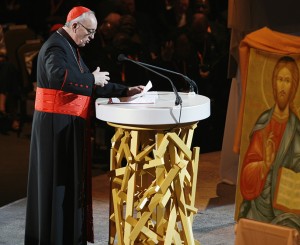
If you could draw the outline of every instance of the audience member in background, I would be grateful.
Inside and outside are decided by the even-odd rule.
[[[37,35],[42,36],[44,39],[48,37],[49,29],[56,23],[62,23],[65,21],[66,15],[69,9],[75,5],[79,1],[75,0],[42,0],[44,1],[36,0],[32,0],[28,1],[23,1],[27,9],[27,22],[30,27],[34,30]]]
[[[208,19],[212,19],[213,18],[212,15],[211,8],[209,0],[192,0],[191,7],[193,13],[202,13],[206,15]]]
[[[199,122],[199,128],[200,134],[199,139],[195,138],[196,141],[200,139],[201,143],[200,143],[202,151],[216,151],[221,149],[222,140],[225,120],[225,115],[227,107],[227,101],[228,91],[230,84],[227,79],[226,73],[227,69],[227,57],[224,56],[223,49],[217,41],[215,36],[209,30],[209,22],[206,15],[202,13],[195,13],[193,16],[193,20],[188,34],[192,45],[194,54],[197,56],[198,61],[197,76],[195,72],[196,77],[192,77],[198,82],[199,93],[208,97],[211,99],[211,116],[207,119]],[[227,95],[225,99],[221,94],[226,92]]]
[[[8,62],[5,54],[0,54],[0,132],[6,134],[10,130],[18,130],[20,126],[18,108],[18,102],[20,101],[21,87],[21,79],[20,75],[18,71],[12,63]]]
[[[208,0],[194,0],[192,5],[191,6],[191,10],[193,14],[199,13],[205,15],[208,21],[208,29],[207,31],[213,35],[217,43],[220,50],[222,50],[222,56],[227,55],[228,55],[229,46],[230,34],[229,30],[227,27],[227,19],[225,19],[224,14],[222,9],[217,9],[217,7],[222,5],[221,3],[217,4],[213,4]]]
[[[143,86],[129,87],[114,83],[108,83],[110,73],[101,71],[99,66],[94,72],[90,72],[80,55],[79,48],[87,45],[94,37],[97,27],[97,20],[93,11],[83,6],[78,6],[71,9],[64,26],[52,34],[44,43],[39,52],[37,68],[37,87],[34,113],[32,127],[30,151],[25,234],[25,245],[49,244],[75,244],[86,245],[88,241],[93,242],[91,182],[90,135],[89,130],[90,110],[94,97],[129,96],[139,93],[143,90]]]
[[[95,13],[99,23],[102,23],[105,18],[111,13],[119,13],[121,16],[121,10],[120,12],[121,6],[119,5],[121,5],[119,0],[97,0],[99,1],[90,0],[89,3],[92,8],[95,9]]]
[[[202,153],[216,150],[220,150],[223,133],[223,126],[220,126],[226,118],[219,118],[220,108],[226,108],[221,111],[226,111],[227,102],[220,101],[219,96],[220,92],[219,90],[223,91],[226,86],[226,73],[223,72],[224,68],[220,67],[222,55],[214,36],[208,30],[208,21],[206,16],[202,13],[195,13],[192,17],[190,25],[180,31],[173,39],[161,47],[160,63],[157,61],[159,65],[174,70],[187,76],[193,80],[198,84],[199,93],[208,97],[211,99],[211,107],[212,113],[209,118],[200,122],[198,127],[195,132],[195,137],[193,138],[195,145],[200,145]],[[184,80],[174,76],[168,75],[172,80],[176,82],[176,87],[182,91],[188,91],[189,87]]]
[[[164,67],[172,68],[181,73],[189,77],[198,83],[199,90],[200,94],[210,97],[212,96],[213,82],[212,80],[215,75],[214,71],[215,69],[215,65],[218,61],[220,53],[215,39],[208,31],[208,21],[205,15],[200,13],[196,13],[192,17],[190,25],[185,28],[180,30],[170,41],[164,43],[161,47],[161,62]],[[184,84],[181,84],[181,89],[185,91]]]
[[[177,36],[180,31],[190,25],[191,21],[190,0],[172,0],[168,1],[160,1],[160,6],[158,6],[158,25],[156,30],[156,34],[160,36],[160,43],[167,41],[173,40]]]
[[[119,0],[120,6],[120,12],[122,16],[129,16],[133,17],[135,23],[134,24],[135,31],[138,35],[141,41],[143,48],[145,52],[150,53],[157,49],[157,37],[155,36],[154,29],[156,28],[155,23],[154,17],[153,19],[153,14],[156,15],[156,13],[153,13],[140,6],[138,9],[138,2],[146,6],[152,5],[148,3],[149,1]],[[126,21],[130,19],[128,18],[123,20]]]
[[[211,96],[212,88],[213,85],[211,81],[207,81],[214,75],[215,66],[220,56],[220,51],[214,36],[208,31],[209,24],[206,15],[201,13],[197,13],[193,15],[193,20],[189,29],[188,34],[190,40],[193,47],[194,52],[197,56],[199,65],[199,83],[200,89],[205,96]]]
[[[182,34],[172,40],[164,42],[161,46],[159,55],[153,61],[153,65],[176,72],[181,73],[188,76],[187,66],[190,62],[191,48],[190,42],[185,34]],[[185,80],[179,76],[169,73],[162,73],[171,79],[178,91],[185,92],[189,92],[189,86]],[[154,84],[155,90],[164,91],[173,91],[171,86],[169,82],[164,78],[159,78],[158,76],[159,81]]]
[[[93,70],[100,66],[104,70],[109,70],[110,74],[111,81],[119,83],[121,81],[119,71],[117,67],[116,62],[117,62],[116,57],[113,57],[113,49],[112,45],[113,39],[119,28],[121,15],[119,13],[111,12],[106,16],[102,22],[98,27],[93,40],[89,45],[83,48],[83,56],[89,69]]]
[[[18,0],[6,0],[4,1],[0,1],[0,23],[6,23],[23,24],[25,21],[27,16],[26,15],[26,2],[28,1]]]
[[[221,149],[226,115],[230,83],[227,77],[227,63],[228,61],[227,52],[224,48],[224,44],[214,33],[210,31],[210,22],[205,13],[195,13],[193,16],[193,20],[189,32],[189,36],[197,56],[198,56],[199,68],[199,78],[194,80],[198,81],[200,94],[208,96],[211,100],[211,116],[207,119],[199,123],[199,130],[204,132],[199,136],[201,141],[200,145],[203,145],[202,150],[207,151],[215,151]]]
[[[142,61],[146,62],[150,59],[149,53],[147,48],[144,48],[145,43],[142,40],[139,30],[137,26],[136,19],[131,15],[123,15],[120,20],[120,25],[118,31],[115,35],[112,41],[114,58],[117,60],[119,54],[123,54],[129,58],[136,61]],[[119,71],[121,76],[121,81],[126,84],[131,86],[139,84],[145,84],[148,82],[149,78],[145,69],[134,64],[130,62],[118,62]]]
[[[4,40],[4,32],[1,24],[0,27],[0,132],[4,134],[8,133],[9,130],[19,130],[20,124],[18,117],[18,102],[20,101],[21,79],[20,75],[17,70],[15,66],[7,60],[6,52],[6,48]]]

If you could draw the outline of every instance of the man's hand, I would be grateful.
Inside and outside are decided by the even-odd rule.
[[[267,138],[264,146],[265,150],[265,159],[264,159],[266,164],[269,169],[275,159],[275,153],[276,149],[275,145],[274,138],[275,137],[273,132],[271,131],[268,136]]]
[[[100,68],[98,66],[97,68],[92,74],[94,75],[95,81],[95,85],[100,85],[98,86],[104,87],[108,82],[109,79],[110,81],[109,72],[100,72]]]
[[[138,86],[130,87],[129,87],[127,92],[127,96],[134,96],[132,95],[138,94],[142,92],[145,86],[141,85]]]

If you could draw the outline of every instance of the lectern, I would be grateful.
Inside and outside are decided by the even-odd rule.
[[[182,105],[174,106],[175,96],[172,92],[158,92],[156,103],[152,104],[142,104],[126,103],[112,104],[106,99],[100,98],[96,100],[96,118],[105,121],[111,126],[115,128],[115,133],[111,140],[110,163],[110,206],[109,229],[109,244],[187,244],[200,244],[194,238],[192,230],[193,217],[197,210],[195,203],[197,177],[200,148],[195,146],[191,149],[193,134],[198,122],[210,116],[210,101],[207,97],[191,93],[179,93],[183,101]]]

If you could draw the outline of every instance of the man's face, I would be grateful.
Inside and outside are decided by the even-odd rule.
[[[94,37],[94,35],[96,31],[97,25],[97,21],[96,19],[92,14],[89,19],[88,17],[86,20],[79,22],[76,23],[77,28],[75,41],[76,43],[79,47],[83,47],[91,41]]]
[[[182,12],[186,12],[189,6],[189,0],[180,0],[179,2],[179,6],[182,11]]]
[[[292,75],[290,71],[290,70],[285,67],[284,67],[280,70],[279,70],[276,81],[276,89],[277,103],[280,109],[280,110],[284,110],[289,103],[291,91],[292,83]]]
[[[206,15],[208,15],[210,11],[210,8],[208,0],[195,0],[195,9],[197,13],[202,13]]]
[[[120,15],[116,13],[110,13],[104,20],[100,27],[99,28],[100,32],[105,40],[108,41],[110,41],[113,37],[115,34],[117,30],[117,28],[120,22],[121,15]]]
[[[133,0],[123,0],[121,1],[124,6],[128,11],[131,15],[132,14],[135,12],[136,5],[135,7],[135,1]]]

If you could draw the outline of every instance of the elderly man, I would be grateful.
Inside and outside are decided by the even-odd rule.
[[[93,241],[92,224],[91,185],[90,164],[87,160],[88,150],[87,124],[89,116],[89,109],[94,97],[129,96],[139,93],[143,90],[143,86],[128,87],[114,83],[109,83],[109,73],[101,71],[99,67],[91,73],[79,54],[79,47],[84,47],[93,39],[97,26],[97,21],[94,12],[82,6],[76,6],[69,12],[65,25],[50,36],[39,52],[37,67],[37,86],[35,108],[32,127],[30,154],[25,240],[25,244],[29,245],[40,244],[64,245],[69,244],[87,244],[87,241]]]

